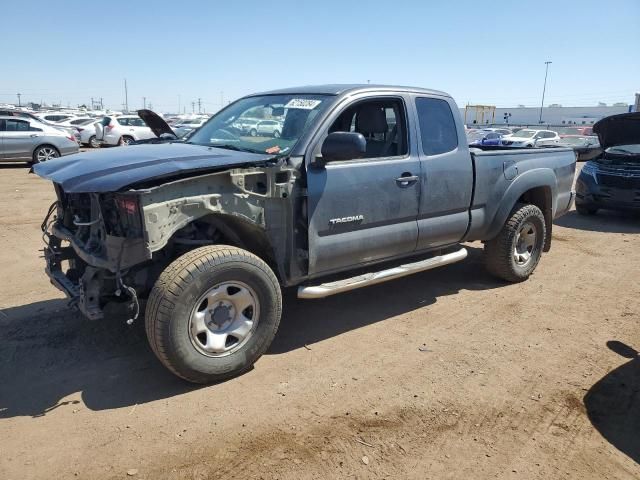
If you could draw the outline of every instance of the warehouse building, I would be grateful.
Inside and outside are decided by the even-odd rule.
[[[502,108],[485,105],[469,105],[459,110],[467,126],[497,124],[532,125],[540,123],[540,107],[528,107]],[[618,104],[611,106],[575,107],[549,106],[542,108],[542,123],[553,125],[590,125],[602,118],[612,115],[629,112],[635,109],[633,105]]]

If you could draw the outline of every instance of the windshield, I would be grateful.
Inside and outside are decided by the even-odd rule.
[[[640,155],[640,144],[633,144],[631,145],[624,145],[607,148],[605,151],[608,153],[620,154],[629,155]]]
[[[332,97],[325,95],[288,94],[290,95],[268,95],[243,98],[214,116],[206,123],[189,139],[188,143],[278,155],[286,155],[291,151],[299,139],[310,127],[317,116],[327,105]],[[282,129],[277,125],[268,129],[259,129],[257,124],[262,120],[277,120],[282,122]]]
[[[561,139],[560,143],[567,145],[576,145],[585,146],[590,145],[597,146],[599,142],[596,137],[591,138],[585,137],[566,137]]]
[[[537,132],[534,130],[528,130],[524,129],[526,130],[519,130],[514,136],[518,137],[529,138],[534,136]]]
[[[467,138],[469,143],[476,142],[481,140],[489,133],[487,132],[481,131],[475,130],[477,131],[472,131],[468,133],[467,134]]]

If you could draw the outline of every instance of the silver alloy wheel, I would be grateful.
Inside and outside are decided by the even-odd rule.
[[[520,228],[515,238],[515,243],[513,255],[515,263],[519,266],[526,266],[531,260],[536,243],[537,237],[537,228],[532,222],[525,222]]]
[[[58,153],[54,148],[50,147],[41,147],[38,151],[36,155],[38,162],[43,162],[58,157]]]
[[[211,357],[219,357],[228,355],[238,350],[251,338],[257,327],[259,316],[259,303],[257,295],[249,286],[241,282],[234,281],[219,284],[210,289],[200,297],[190,315],[189,328],[190,339],[195,348],[204,355]]]
[[[93,148],[98,148],[100,147],[100,143],[98,141],[95,136],[91,136],[89,140],[89,145]]]

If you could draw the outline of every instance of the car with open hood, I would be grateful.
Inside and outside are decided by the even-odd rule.
[[[318,299],[457,262],[468,256],[463,242],[484,241],[487,268],[494,276],[513,283],[527,280],[551,245],[553,221],[572,207],[575,154],[570,148],[516,149],[485,145],[469,149],[457,103],[446,93],[422,88],[367,85],[322,85],[292,88],[245,96],[219,111],[185,141],[170,140],[82,154],[36,166],[34,172],[52,182],[57,198],[46,214],[43,224],[47,276],[87,318],[98,320],[117,309],[129,324],[143,314],[149,341],[159,360],[176,375],[196,383],[219,381],[248,370],[267,349],[277,331],[282,311],[282,289],[296,287],[299,299]],[[233,126],[250,115],[283,120],[279,135],[261,136]],[[170,132],[159,121],[153,133],[170,136]]]
[[[599,155],[584,164],[576,183],[576,209],[580,214],[593,215],[601,208],[612,209],[625,209],[640,210],[640,112],[633,112],[606,117],[593,125],[593,132],[597,134],[601,150]]]
[[[595,158],[601,154],[602,150],[597,136],[593,135],[585,136],[579,136],[571,135],[562,137],[558,143],[559,146],[570,147],[576,152],[578,162],[584,162]]]

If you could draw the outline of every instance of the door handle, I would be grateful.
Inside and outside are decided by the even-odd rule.
[[[403,188],[411,185],[419,181],[420,177],[416,175],[413,175],[409,172],[405,172],[399,177],[395,179],[395,180],[399,187]]]
[[[30,136],[31,138],[35,138],[38,137],[38,134],[31,134]]]

